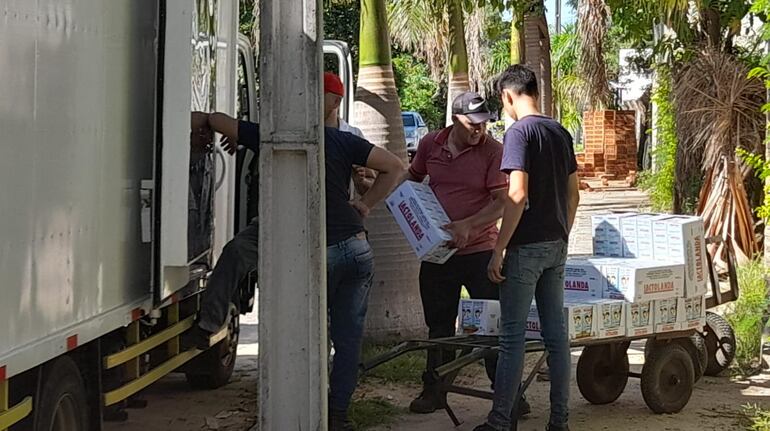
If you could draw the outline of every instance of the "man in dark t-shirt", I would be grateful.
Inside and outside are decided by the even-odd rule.
[[[563,287],[568,238],[574,219],[579,199],[576,161],[569,133],[556,121],[539,113],[537,80],[534,73],[522,65],[513,65],[499,77],[498,86],[506,112],[516,121],[505,133],[501,170],[509,175],[509,185],[500,232],[488,267],[489,279],[500,284],[501,320],[500,351],[496,377],[494,404],[486,422],[474,431],[507,431],[512,427],[510,414],[521,379],[524,357],[526,322],[532,300],[536,299],[544,342],[549,354],[551,413],[547,431],[567,431],[570,372],[570,349],[563,311],[564,298]]]
[[[347,412],[357,381],[361,345],[373,270],[373,254],[365,234],[363,220],[369,213],[370,209],[382,201],[394,188],[405,173],[405,168],[398,157],[352,134],[334,128],[324,127],[327,276],[327,296],[330,335],[335,351],[329,384],[329,430],[334,431],[348,431],[353,429],[347,419]],[[219,330],[226,322],[228,306],[238,286],[238,282],[257,266],[258,232],[256,225],[252,223],[238,234],[227,244],[209,279],[203,295],[199,320],[194,328],[203,347],[211,334]],[[224,114],[216,113],[208,116],[199,129],[209,127],[223,135],[221,145],[232,155],[240,145],[258,151],[259,130],[256,124],[236,120]],[[378,175],[366,193],[359,198],[351,199],[349,186],[354,164],[375,170]]]

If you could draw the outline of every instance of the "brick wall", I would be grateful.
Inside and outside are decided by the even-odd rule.
[[[623,179],[632,171],[636,171],[637,156],[637,147],[635,131],[636,116],[634,111],[622,111],[607,110],[603,111],[589,111],[584,113],[583,119],[584,141],[585,145],[584,152],[577,155],[579,168],[578,172],[581,177],[588,178],[603,176],[607,176],[614,179]]]

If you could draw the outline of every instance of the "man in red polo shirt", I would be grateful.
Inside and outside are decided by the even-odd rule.
[[[426,323],[429,329],[429,339],[454,336],[461,289],[464,285],[473,299],[499,299],[498,286],[490,281],[487,275],[487,265],[494,249],[498,233],[497,222],[503,215],[503,201],[507,188],[507,176],[500,171],[503,146],[486,133],[486,123],[496,117],[488,109],[486,101],[477,93],[465,92],[452,101],[453,124],[445,129],[430,133],[421,140],[409,170],[409,180],[421,182],[429,175],[429,184],[452,222],[444,228],[452,234],[454,245],[459,250],[444,265],[422,262],[419,276],[420,290]],[[446,401],[437,390],[433,371],[437,367],[454,359],[450,352],[428,351],[427,369],[423,376],[424,387],[421,395],[410,404],[410,411],[417,413],[429,413],[442,408]],[[491,379],[494,375],[494,357],[487,366]]]

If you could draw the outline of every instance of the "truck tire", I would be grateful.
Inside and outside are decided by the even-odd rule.
[[[724,318],[717,314],[712,312],[706,312],[706,331],[704,336],[708,353],[708,364],[705,371],[705,375],[712,376],[716,376],[729,367],[734,359],[736,352],[736,341],[734,332],[729,323]]]
[[[236,360],[240,329],[239,322],[240,314],[236,305],[231,303],[230,306],[227,337],[194,360],[193,370],[185,373],[188,384],[194,389],[215,389],[224,386],[229,382],[233,372]]]
[[[89,429],[89,408],[86,388],[78,366],[70,357],[64,356],[53,361],[50,365],[46,365],[43,374],[39,400],[35,407],[35,431],[83,431]]]
[[[694,383],[694,370],[692,357],[680,343],[671,343],[658,345],[652,349],[643,367],[641,375],[641,390],[645,402],[652,411],[658,414],[676,413],[682,410],[687,404],[692,394]]]

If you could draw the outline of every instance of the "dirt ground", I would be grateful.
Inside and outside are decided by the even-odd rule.
[[[654,415],[645,405],[637,379],[630,379],[623,395],[615,403],[604,406],[589,405],[580,395],[573,378],[570,427],[574,431],[729,431],[746,429],[741,424],[743,405],[756,403],[770,410],[770,374],[764,374],[747,381],[738,381],[725,377],[704,377],[696,386],[688,406],[677,415]],[[147,408],[129,411],[130,419],[126,423],[108,424],[106,431],[173,431],[206,430],[243,431],[252,429],[256,419],[257,373],[257,320],[255,315],[248,315],[242,324],[241,346],[233,383],[216,391],[191,391],[182,375],[171,375],[146,390],[142,396],[150,403]],[[373,430],[435,431],[446,430],[469,431],[482,422],[491,406],[491,402],[451,394],[448,401],[463,424],[455,429],[444,411],[428,415],[404,414],[391,424],[377,427]],[[582,254],[591,252],[590,214],[607,209],[643,209],[647,203],[644,194],[632,189],[616,189],[584,193],[570,247],[570,253]],[[519,431],[543,430],[547,421],[548,407],[548,383],[535,381],[527,393],[533,412],[519,424]],[[384,399],[406,410],[410,401],[419,391],[419,387],[389,384],[380,386],[365,382],[357,392],[356,397]],[[482,389],[488,389],[486,377],[480,367],[477,371],[463,377],[462,383]],[[629,353],[632,370],[640,371],[644,352],[635,344]],[[572,365],[578,361],[575,354]]]

